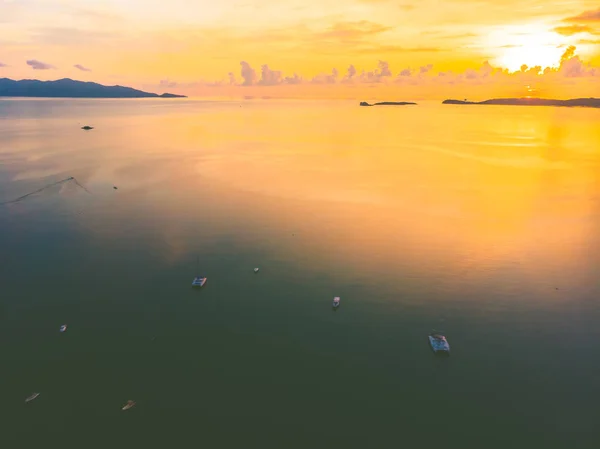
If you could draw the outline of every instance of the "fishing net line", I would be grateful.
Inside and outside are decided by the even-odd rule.
[[[71,181],[77,186],[82,189],[89,194],[92,193],[82,185],[74,177],[70,177],[59,181],[54,182],[24,195],[12,200],[6,201],[4,202],[0,202],[0,205],[10,204],[19,202],[33,195],[41,192],[55,186],[68,183]]]

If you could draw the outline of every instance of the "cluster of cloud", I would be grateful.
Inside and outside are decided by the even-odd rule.
[[[266,64],[261,66],[260,78],[257,74],[255,69],[246,61],[240,61],[241,70],[240,74],[242,81],[238,85],[235,81],[235,77],[231,71],[228,75],[228,85],[253,86],[272,86],[284,84],[292,85],[299,84],[316,84],[320,85],[335,84],[344,84],[365,83],[369,84],[384,83],[393,80],[394,76],[388,62],[380,60],[376,69],[369,71],[362,70],[360,74],[353,64],[349,65],[344,75],[340,76],[340,71],[334,67],[329,73],[321,73],[311,78],[305,78],[295,73],[291,76],[283,76],[282,71],[278,70],[273,70]],[[402,70],[398,76],[402,77],[413,76],[421,78],[433,69],[433,65],[429,64],[414,71],[409,68]],[[221,85],[225,83],[216,81],[215,85]],[[175,83],[167,87],[176,87]]]
[[[567,25],[561,25],[554,28],[554,31],[565,36],[570,36],[583,33],[586,33],[591,35],[600,36],[600,7],[596,10],[592,10],[586,11],[576,16],[566,18],[561,21]]]
[[[41,61],[36,59],[31,59],[26,61],[26,65],[30,66],[34,70],[49,70],[58,69],[54,65],[47,63]],[[92,70],[80,64],[75,64],[73,67],[81,71],[87,72],[91,72]],[[0,68],[4,67],[8,67],[8,65],[0,62]]]
[[[241,84],[236,83],[233,73],[229,72],[227,82],[215,82],[210,85],[268,86],[302,84],[332,85],[337,84],[420,84],[430,82],[452,84],[464,82],[473,83],[482,83],[494,81],[519,81],[542,78],[549,79],[592,77],[600,77],[600,68],[586,64],[576,53],[576,47],[570,46],[564,52],[557,67],[542,68],[541,66],[530,67],[523,65],[519,70],[514,72],[498,67],[494,67],[487,61],[478,69],[470,68],[461,73],[455,73],[451,71],[441,72],[434,72],[432,63],[416,68],[405,68],[395,75],[392,71],[388,62],[380,60],[374,70],[368,71],[363,70],[359,72],[352,63],[342,76],[336,67],[329,72],[321,73],[311,78],[305,78],[295,73],[291,76],[284,76],[280,70],[273,70],[266,64],[261,66],[260,74],[246,61],[240,61],[240,67]],[[176,87],[177,83],[165,84],[161,81],[161,86],[168,87]]]
[[[26,64],[30,66],[34,70],[46,70],[55,69],[55,67],[54,66],[35,59],[31,59],[26,61]]]

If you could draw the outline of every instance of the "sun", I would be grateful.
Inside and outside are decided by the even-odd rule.
[[[531,67],[539,66],[543,69],[547,67],[555,67],[559,65],[561,56],[564,51],[563,46],[567,44],[565,37],[539,26],[517,26],[503,27],[492,31],[488,37],[486,44],[496,49],[495,64],[512,71],[518,71],[524,65]]]

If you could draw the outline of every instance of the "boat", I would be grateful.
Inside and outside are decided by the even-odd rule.
[[[126,404],[122,407],[122,410],[127,410],[131,408],[136,405],[135,401],[131,400],[128,400]]]
[[[192,286],[195,287],[202,287],[205,283],[207,279],[208,278],[197,275],[192,282]],[[197,265],[197,269],[199,272],[199,258],[198,256]]]
[[[334,297],[333,302],[332,304],[334,308],[335,308],[339,307],[340,303],[340,297]]]
[[[192,284],[193,287],[202,287],[205,283],[207,279],[208,278],[204,277],[196,276],[193,281]]]
[[[450,353],[450,347],[448,342],[445,336],[439,333],[431,333],[428,338],[432,349],[436,354],[449,355]]]
[[[254,268],[254,271],[256,274],[259,270],[259,268]]]
[[[60,327],[60,332],[65,332],[67,329],[67,325],[65,324],[61,326]]]
[[[33,394],[26,398],[25,401],[25,402],[29,402],[37,398],[40,394],[41,393],[33,393]]]

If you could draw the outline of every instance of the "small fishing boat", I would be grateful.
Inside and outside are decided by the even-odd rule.
[[[136,402],[132,400],[128,400],[127,402],[122,408],[123,412],[125,410],[127,410],[135,406]]]
[[[192,282],[192,286],[195,287],[202,287],[205,283],[207,279],[208,278],[204,277],[197,275]],[[199,258],[198,256],[197,265],[197,271],[199,271]]]
[[[193,281],[192,284],[193,287],[202,287],[205,283],[207,279],[208,278],[204,277],[196,276]]]
[[[332,306],[335,308],[339,307],[340,303],[340,297],[334,297],[333,301]]]
[[[29,402],[37,398],[40,394],[41,393],[33,393],[33,394],[26,398],[25,401],[25,402]]]
[[[59,329],[61,333],[66,331],[67,330],[67,326],[66,324],[62,324],[64,325],[60,326],[60,329]]]
[[[439,333],[431,333],[428,338],[432,349],[435,354],[448,355],[450,354],[450,347],[448,342],[445,336]]]
[[[259,268],[254,268],[254,271],[256,274],[259,270]]]

